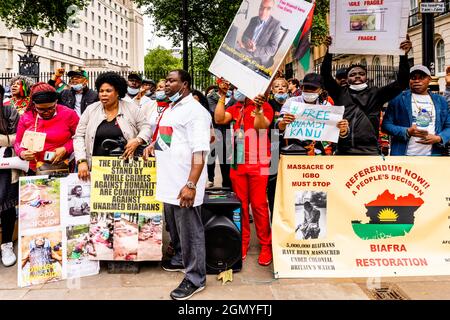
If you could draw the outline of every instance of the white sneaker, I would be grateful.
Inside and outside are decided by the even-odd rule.
[[[214,186],[214,183],[212,181],[208,181],[206,185],[206,188],[210,188]]]
[[[8,267],[14,265],[16,262],[16,255],[14,254],[13,247],[13,243],[11,242],[0,245],[1,250],[2,262],[5,267]]]

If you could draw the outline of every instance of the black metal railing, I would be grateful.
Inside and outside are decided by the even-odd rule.
[[[383,65],[369,65],[365,67],[367,68],[367,72],[368,84],[371,86],[381,87],[386,85],[396,80],[398,72],[398,67]],[[345,69],[349,67],[349,65],[340,65],[336,64],[332,66],[332,74],[334,78],[337,70],[343,68]],[[320,73],[320,64],[315,65],[315,72]]]
[[[212,74],[207,71],[195,71],[191,73],[192,81],[192,87],[203,92],[207,87],[215,83],[215,78]],[[151,79],[157,82],[161,79],[165,79],[167,75],[167,72],[140,72],[146,79]],[[0,83],[2,86],[9,85],[10,79],[19,74],[17,73],[0,73]],[[95,86],[95,81],[100,74],[106,71],[88,71],[89,79],[89,87],[94,88]],[[49,72],[41,72],[38,77],[31,77],[36,82],[38,81],[47,82],[52,78],[53,73]],[[116,71],[126,79],[129,73],[128,71]],[[63,76],[64,81],[68,82],[67,76]]]
[[[417,7],[411,9],[411,13],[409,17],[409,22],[408,27],[410,28],[415,26],[421,23],[422,19],[422,15],[420,12],[419,7]],[[445,3],[445,11],[441,13],[435,13],[434,17],[437,17],[446,14],[450,12],[450,0],[442,0],[444,1],[440,1]]]

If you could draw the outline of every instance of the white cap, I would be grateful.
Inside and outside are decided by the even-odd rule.
[[[425,66],[421,65],[416,65],[410,68],[410,74],[414,72],[415,71],[420,71],[424,73],[429,76],[431,76],[431,73],[429,69]]]

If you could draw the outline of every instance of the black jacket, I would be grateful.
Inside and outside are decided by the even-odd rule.
[[[95,102],[99,101],[98,94],[97,92],[87,87],[86,86],[83,90],[81,102],[81,113],[83,113],[87,106]],[[72,109],[75,109],[75,104],[76,100],[75,95],[75,91],[72,89],[66,89],[68,90],[63,90],[60,94],[60,99],[58,99],[60,104],[64,105]]]
[[[400,56],[399,71],[397,80],[381,88],[375,87],[369,87],[361,91],[354,91],[348,87],[342,88],[336,82],[331,73],[332,69],[332,55],[327,53],[321,66],[321,74],[324,80],[325,88],[334,101],[336,105],[345,106],[343,118],[349,121],[350,132],[347,138],[340,138],[338,144],[336,154],[347,155],[379,155],[378,139],[380,122],[380,113],[384,104],[394,98],[409,86],[409,65],[406,55]]]

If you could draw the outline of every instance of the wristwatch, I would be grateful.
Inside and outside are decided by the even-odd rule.
[[[80,159],[76,162],[77,166],[82,163],[84,162],[88,162],[87,161],[86,159]]]
[[[192,181],[188,181],[186,184],[186,188],[187,187],[190,189],[196,190],[196,186]]]

